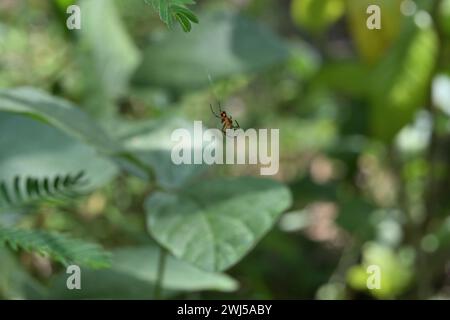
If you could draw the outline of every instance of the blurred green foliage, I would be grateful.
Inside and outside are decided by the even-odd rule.
[[[298,0],[286,1],[240,0],[231,1],[145,0],[5,0],[0,5],[0,299],[72,299],[113,298],[136,299],[171,298],[289,298],[344,299],[449,298],[450,201],[447,194],[450,184],[450,0]],[[177,128],[192,130],[192,120],[201,120],[207,128],[219,125],[208,107],[218,101],[245,128],[280,128],[280,171],[272,179],[261,178],[256,165],[174,165],[170,159],[170,133]],[[82,265],[82,291],[66,289],[65,266],[73,263]],[[67,30],[65,22],[67,5],[81,5],[82,30]],[[366,25],[370,3],[381,7],[381,30],[369,30]],[[369,267],[375,265],[381,269],[380,289],[368,289]],[[81,171],[83,184],[69,183]]]

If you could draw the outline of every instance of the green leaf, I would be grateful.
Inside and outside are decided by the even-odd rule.
[[[291,14],[295,23],[301,27],[304,27],[313,31],[321,31],[339,19],[343,14],[345,10],[345,4],[344,0],[293,0],[291,4]]]
[[[127,93],[130,79],[140,61],[140,54],[128,33],[115,6],[115,1],[111,0],[84,0],[79,3],[83,13],[82,20],[82,27],[80,31],[78,56],[80,57],[83,70],[83,85],[85,89],[84,95],[86,99],[84,103],[85,108],[90,113],[98,116],[102,116],[115,113],[114,102]]]
[[[147,220],[148,230],[160,244],[165,247],[177,257],[208,271],[219,271],[227,269],[236,263],[255,246],[258,241],[268,232],[282,212],[291,205],[291,196],[288,189],[275,181],[248,177],[240,178],[218,179],[192,185],[182,190],[178,193],[167,193],[159,192],[152,195],[146,202]]]
[[[188,36],[182,32],[175,32],[169,33],[159,41],[152,43],[145,49],[143,61],[134,78],[134,82],[138,85],[147,86],[157,86],[183,90],[201,87],[209,84],[208,72],[214,80],[242,73],[261,71],[285,61],[288,56],[288,51],[284,43],[269,30],[241,16],[228,12],[211,12],[201,17],[202,21],[193,33]]]
[[[170,28],[172,25],[172,16],[170,10],[170,2],[166,0],[159,0],[159,5],[158,5],[160,17],[162,21],[168,25]]]
[[[123,130],[118,136],[126,149],[134,154],[144,163],[154,168],[158,184],[168,189],[178,188],[188,183],[205,171],[207,165],[199,164],[188,164],[174,165],[171,159],[171,148],[177,144],[170,139],[172,133],[175,129],[182,128],[187,129],[193,136],[193,127],[192,122],[178,118],[168,118],[155,121],[134,122],[129,124],[129,128]]]
[[[339,204],[339,215],[337,216],[336,223],[354,237],[366,241],[374,238],[374,229],[372,224],[373,214],[376,208],[372,204],[361,199],[354,199],[350,200],[346,199],[340,199]]]
[[[159,15],[161,20],[170,28],[172,28],[174,17],[179,22],[185,32],[189,32],[191,29],[191,25],[190,21],[198,23],[198,19],[193,12],[186,7],[188,5],[195,4],[195,1],[189,0],[150,0],[150,2],[155,10],[159,11]],[[149,0],[144,0],[148,3],[149,3]]]
[[[400,7],[403,0],[346,0],[347,10],[347,20],[351,37],[355,47],[359,54],[362,60],[370,64],[374,64],[384,57],[387,51],[397,39],[404,23],[406,18],[401,12]],[[370,5],[376,5],[380,7],[381,11],[381,29],[377,30],[371,30],[366,27],[367,20],[369,16],[366,11]]]
[[[184,7],[178,5],[174,5],[173,4],[172,9],[176,14],[180,14],[184,16],[191,21],[195,23],[199,23],[199,21],[198,19],[192,11]]]
[[[136,170],[130,168],[139,167],[140,171],[145,171],[145,179],[152,175],[151,168],[141,163],[137,163],[137,159],[131,154],[119,143],[115,141],[87,115],[67,101],[59,98],[53,97],[39,90],[28,88],[21,88],[17,89],[0,90],[0,111],[7,111],[27,115],[45,122],[68,133],[74,137],[91,145],[98,152],[108,156],[119,164],[125,169],[133,174]]]
[[[64,191],[74,191],[81,193],[91,191],[103,185],[115,177],[118,172],[116,165],[107,158],[99,154],[96,149],[47,124],[19,114],[0,112],[0,166],[0,179],[9,191],[10,202],[14,203],[21,202],[17,195],[22,195],[22,201],[27,201],[36,198],[32,195],[39,191],[39,196],[59,195]],[[82,180],[72,184],[63,182],[69,177],[76,177],[79,173],[83,173]],[[32,186],[30,178],[39,182],[38,190]],[[14,181],[18,180],[17,188],[13,187]],[[21,134],[12,134],[19,131]],[[48,185],[45,189],[45,180]],[[5,105],[0,104],[0,108]]]
[[[17,89],[0,89],[0,111],[5,111],[28,115],[41,120],[71,134],[76,137],[93,145],[100,150],[106,153],[111,154],[119,151],[119,148],[94,121],[79,109],[67,101],[62,99],[51,96],[42,91],[31,88],[19,88]]]
[[[42,231],[28,230],[0,227],[0,245],[8,245],[16,252],[19,248],[29,252],[35,252],[42,255],[46,255],[66,266],[71,264],[75,264],[85,266],[92,268],[102,268],[109,267],[110,263],[110,256],[98,245],[71,238],[61,234]]]
[[[176,13],[178,14],[175,14],[177,21],[179,21],[182,27],[185,32],[189,32],[191,29],[191,24],[188,18],[187,19],[184,15],[180,14]]]
[[[105,270],[82,270],[83,281],[82,290],[67,290],[65,286],[67,275],[62,274],[54,278],[51,284],[49,298],[78,299],[153,299],[154,285],[157,272],[159,248],[153,245],[148,246],[121,248],[113,251],[111,269]],[[211,290],[228,292],[237,289],[237,282],[225,274],[205,272],[175,258],[167,256],[163,283],[164,292],[169,295],[175,291],[194,291]]]
[[[237,283],[225,274],[205,272],[187,263],[170,256],[166,257],[166,265],[163,285],[164,289],[188,291],[212,290],[225,291],[234,291],[237,287]],[[144,281],[154,283],[157,278],[157,265],[160,249],[156,246],[148,246],[144,247],[132,247],[119,249],[114,251],[114,269],[134,276]]]
[[[371,124],[372,132],[377,138],[390,143],[400,129],[412,121],[418,109],[426,103],[429,86],[434,70],[435,62],[437,57],[438,43],[437,35],[432,27],[419,28],[415,25],[411,25],[389,53],[375,69],[371,81]],[[386,122],[386,116],[390,118]]]
[[[25,178],[24,176],[17,175],[12,181],[0,180],[0,208],[5,207],[5,208],[23,205],[30,202],[43,201],[49,201],[53,202],[82,194],[79,190],[87,183],[84,176],[85,172],[81,171],[78,173],[73,175],[69,174],[65,175],[57,175],[53,177],[37,178],[29,176]]]
[[[371,69],[364,64],[352,61],[335,61],[324,64],[314,80],[317,85],[325,85],[334,90],[353,96],[366,98],[370,88],[367,85],[367,80],[370,76]]]
[[[76,0],[52,0],[56,5],[60,11],[66,13],[67,8],[71,5],[72,5],[76,4]]]

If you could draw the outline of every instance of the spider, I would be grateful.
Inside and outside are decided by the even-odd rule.
[[[212,112],[215,117],[221,119],[221,123],[224,125],[222,127],[222,131],[225,135],[227,129],[240,129],[240,126],[236,119],[233,123],[233,121],[232,117],[228,115],[225,111],[223,111],[221,107],[220,102],[218,102],[219,109],[220,113],[218,115],[213,109],[213,107],[210,103],[210,107]]]

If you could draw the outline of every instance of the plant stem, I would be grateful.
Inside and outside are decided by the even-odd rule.
[[[163,285],[163,281],[165,269],[166,260],[167,252],[163,247],[160,247],[158,262],[157,276],[155,284],[154,293],[154,299],[157,300],[161,299],[161,294]]]
[[[117,157],[124,159],[130,163],[134,165],[141,170],[145,172],[151,182],[156,182],[156,175],[153,169],[149,166],[140,160],[137,156],[130,152],[125,151],[117,154]]]

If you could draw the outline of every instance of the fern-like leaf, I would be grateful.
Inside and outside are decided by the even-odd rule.
[[[197,16],[186,6],[195,4],[195,1],[191,0],[143,0],[147,3],[151,4],[155,10],[159,12],[160,19],[171,29],[175,20],[180,24],[182,28],[185,32],[189,32],[192,27],[192,23],[199,23]]]
[[[58,175],[52,178],[48,177],[40,178],[15,176],[13,180],[9,182],[3,181],[0,180],[0,208],[24,205],[31,202],[42,201],[53,201],[73,197],[80,194],[80,188],[87,183],[84,172],[82,171],[76,174]]]
[[[6,228],[0,227],[0,246],[9,245],[15,251],[22,249],[28,252],[35,252],[53,259],[67,266],[71,264],[93,268],[105,268],[110,266],[111,258],[110,254],[96,244],[70,238],[62,234],[53,232],[48,232],[36,230],[28,230],[13,228]]]

